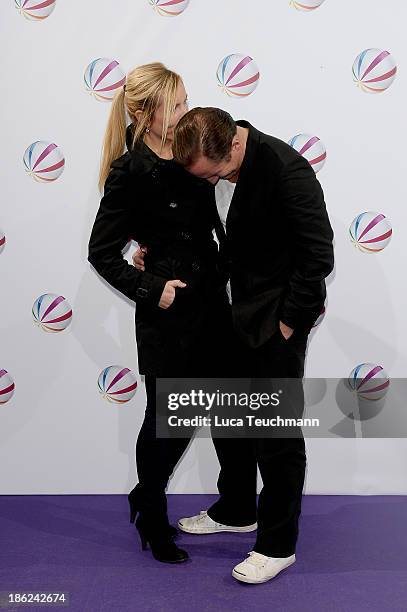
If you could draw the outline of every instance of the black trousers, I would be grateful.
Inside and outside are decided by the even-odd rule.
[[[221,469],[218,480],[219,499],[209,508],[208,513],[213,520],[227,525],[240,526],[258,523],[257,538],[254,550],[264,555],[276,557],[287,557],[295,552],[306,464],[305,445],[301,430],[296,432],[299,437],[245,438],[228,438],[212,437]],[[296,330],[287,341],[278,330],[264,345],[256,349],[245,346],[235,338],[233,351],[235,368],[241,375],[261,378],[276,377],[281,384],[286,377],[286,388],[295,388],[297,418],[302,416],[304,404],[302,382],[307,341],[309,330]],[[256,507],[257,464],[263,481],[263,487]]]
[[[212,519],[225,524],[239,526],[258,522],[257,539],[254,550],[268,556],[285,557],[294,553],[297,537],[306,462],[304,438],[234,439],[213,437],[213,441],[221,468],[218,480],[219,500],[207,511]],[[259,349],[251,349],[239,342],[232,332],[230,310],[222,307],[214,310],[216,316],[208,318],[199,336],[186,352],[173,354],[162,376],[185,377],[293,377],[299,384],[303,375],[305,351],[308,333],[296,331],[287,342],[278,332]],[[165,491],[170,477],[190,442],[188,438],[156,438],[156,376],[145,375],[147,399],[145,417],[136,443],[136,458],[139,481],[136,488],[140,513],[157,530],[168,525],[166,496]],[[256,508],[257,464],[260,470],[264,485]]]
[[[139,481],[135,488],[138,500],[141,517],[152,525],[157,532],[168,526],[166,488],[169,480],[178,462],[189,444],[190,439],[184,438],[162,438],[156,437],[156,377],[145,375],[145,382],[147,401],[144,419],[136,442],[136,462]]]
[[[156,436],[156,376],[169,378],[173,377],[180,378],[219,377],[230,374],[226,372],[225,366],[228,362],[231,313],[226,293],[220,293],[212,300],[192,305],[196,310],[201,309],[202,313],[192,335],[186,324],[189,324],[187,314],[174,317],[161,326],[162,340],[160,344],[164,352],[160,360],[160,371],[157,375],[145,374],[145,384],[147,399],[144,419],[136,442],[136,462],[139,481],[135,488],[139,510],[145,522],[149,523],[156,532],[168,526],[166,488],[170,477],[190,442],[190,438],[161,438]]]

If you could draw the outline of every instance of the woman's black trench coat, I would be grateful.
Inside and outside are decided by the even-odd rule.
[[[136,336],[140,373],[161,376],[190,376],[217,375],[212,371],[204,372],[198,361],[204,359],[206,364],[216,343],[221,343],[222,329],[228,319],[229,307],[225,290],[225,279],[220,270],[218,258],[218,246],[213,236],[213,228],[220,228],[213,187],[208,181],[196,178],[172,160],[162,160],[142,142],[131,150],[132,135],[130,125],[127,131],[127,152],[112,163],[89,241],[88,261],[107,282],[128,297],[136,302]],[[123,258],[122,251],[131,238],[148,247],[148,252],[145,258],[145,272],[140,272]],[[158,305],[166,280],[179,279],[187,284],[187,288],[176,288],[175,302],[166,310]]]

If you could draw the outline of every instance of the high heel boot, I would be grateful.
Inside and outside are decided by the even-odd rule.
[[[172,537],[169,536],[168,529],[164,528],[158,529],[151,524],[144,521],[141,515],[139,515],[135,524],[140,536],[142,550],[146,550],[149,544],[154,558],[158,561],[169,563],[179,563],[187,561],[189,558],[188,554],[185,550],[178,548],[174,542]]]
[[[138,493],[136,489],[134,489],[128,494],[128,498],[130,509],[130,524],[134,524],[136,519],[137,514],[140,511],[139,506],[138,497]],[[176,527],[172,525],[168,524],[168,532],[170,537],[174,538],[178,537],[179,533]]]

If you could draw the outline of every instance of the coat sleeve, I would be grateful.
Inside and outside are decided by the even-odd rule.
[[[293,244],[294,253],[288,291],[283,298],[280,315],[281,321],[292,328],[302,326],[311,328],[322,310],[326,296],[325,279],[333,269],[334,264],[333,243],[333,233],[327,212],[322,188],[310,164],[301,156],[296,157],[283,167],[281,176],[280,195],[287,224],[286,231],[288,240]]]
[[[96,270],[109,284],[134,301],[158,306],[162,292],[167,281],[163,278],[145,271],[141,272],[123,258],[122,250],[129,241],[129,228],[135,225],[130,215],[136,214],[133,204],[137,197],[137,193],[130,194],[129,183],[130,172],[128,163],[123,156],[112,163],[110,172],[105,182],[104,191],[94,223],[91,234],[88,247],[88,260]]]

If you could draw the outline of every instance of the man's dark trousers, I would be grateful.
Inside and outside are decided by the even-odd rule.
[[[208,510],[208,515],[215,521],[226,525],[241,526],[258,523],[256,543],[253,550],[265,555],[275,557],[286,557],[294,554],[298,533],[298,522],[301,511],[301,503],[306,464],[306,456],[304,439],[300,430],[296,437],[244,438],[224,438],[212,436],[221,469],[217,484],[220,497]],[[296,330],[287,341],[278,329],[266,343],[257,348],[250,348],[235,337],[231,344],[235,372],[245,377],[285,379],[287,385],[296,386],[296,411],[299,407],[297,418],[302,416],[304,401],[302,385],[305,355],[309,330]],[[263,481],[263,487],[256,507],[257,464]]]

